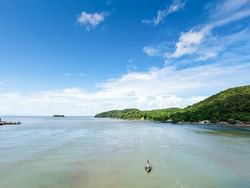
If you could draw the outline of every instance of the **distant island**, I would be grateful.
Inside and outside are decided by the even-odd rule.
[[[151,120],[155,121],[164,122],[178,123],[187,122],[205,124],[216,123],[229,124],[246,125],[250,125],[250,85],[232,88],[231,88],[213,95],[202,101],[182,109],[183,108],[172,108],[143,111],[136,109],[114,110],[100,113],[95,115],[96,118],[113,118],[133,120]]]
[[[65,115],[61,115],[55,114],[57,115],[53,115],[53,117],[65,117]]]
[[[0,118],[0,126],[7,125],[17,125],[22,123],[18,121],[18,122],[4,121]]]

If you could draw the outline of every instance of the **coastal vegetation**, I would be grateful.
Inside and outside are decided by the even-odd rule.
[[[95,116],[95,117],[102,118],[106,117],[123,119],[138,120],[150,120],[161,121],[165,121],[171,118],[171,114],[172,115],[175,113],[184,111],[182,110],[184,109],[176,108],[168,108],[166,109],[161,109],[146,111],[142,111],[138,109],[131,109],[117,110],[113,110],[105,112],[100,113]]]
[[[143,120],[149,120],[165,122],[175,122],[173,123],[182,122],[197,122],[214,123],[223,122],[232,124],[239,123],[250,123],[250,85],[233,88],[231,88],[213,95],[202,101],[187,107],[183,109],[179,108],[174,108],[160,109],[147,111],[143,111],[136,109],[114,110],[100,113],[95,116],[101,118],[105,117],[114,118],[124,119]]]

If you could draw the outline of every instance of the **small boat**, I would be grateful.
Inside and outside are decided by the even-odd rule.
[[[148,167],[145,167],[146,172],[150,172],[152,170],[152,166]]]
[[[150,162],[149,161],[148,159],[145,165],[145,169],[147,173],[148,171],[148,173],[152,170],[152,166]]]

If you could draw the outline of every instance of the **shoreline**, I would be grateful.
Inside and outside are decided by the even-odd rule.
[[[191,122],[179,122],[177,123],[172,123],[175,124],[181,125],[184,124],[188,124],[202,126],[221,126],[225,127],[240,128],[250,128],[250,124],[240,123],[242,124],[232,124],[224,122],[223,123],[217,122],[219,123],[207,123]]]
[[[150,122],[161,123],[177,125],[184,125],[189,124],[189,125],[206,126],[219,126],[217,125],[225,127],[240,128],[250,128],[250,124],[245,123],[231,124],[226,122],[210,123],[191,122],[176,122],[178,123],[167,121],[158,121],[152,120],[136,119],[124,119],[120,118],[104,117],[96,117],[94,118],[114,119],[120,120],[135,121],[148,122],[146,121]]]

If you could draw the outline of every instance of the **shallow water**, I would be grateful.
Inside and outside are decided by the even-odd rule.
[[[0,188],[126,188],[165,188],[169,187],[174,188],[227,187],[250,187],[250,130],[215,126],[209,127],[189,125],[175,125],[149,122],[102,119],[95,119],[91,117],[70,117],[64,118],[42,117],[8,117],[8,120],[22,121],[22,125],[0,127]],[[149,158],[154,166],[151,173],[146,173],[144,169],[144,163]]]

